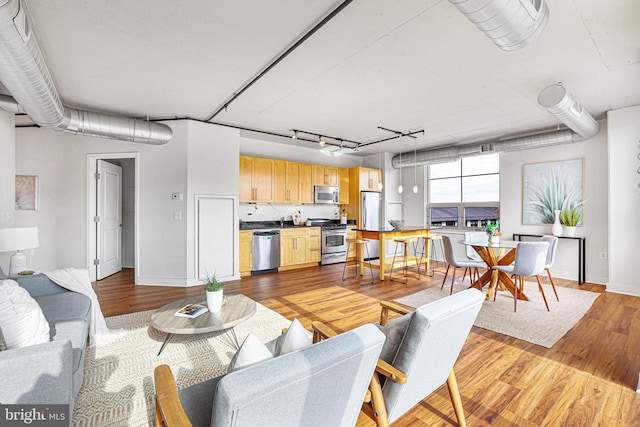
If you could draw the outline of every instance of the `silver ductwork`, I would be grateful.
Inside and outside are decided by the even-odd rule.
[[[165,144],[172,138],[172,129],[164,124],[130,118],[120,117],[85,111],[66,107],[62,104],[30,24],[24,3],[18,0],[5,0],[0,6],[0,80],[9,91],[18,105],[13,107],[10,100],[4,99],[0,104],[0,108],[14,112],[24,111],[37,124],[42,127],[77,134],[151,144]]]
[[[599,131],[599,125],[595,120],[574,98],[561,84],[556,84],[545,87],[539,94],[537,102],[576,133],[585,139],[595,136]]]
[[[511,51],[524,47],[540,35],[549,20],[549,10],[544,0],[448,0],[461,12],[496,45],[502,50]]]
[[[400,160],[400,155],[392,157],[392,165],[394,168],[409,167],[441,163],[452,162],[464,157],[474,156],[484,154],[515,151],[531,149],[571,143],[581,140],[578,136],[569,130],[562,130],[542,134],[519,137],[503,140],[498,140],[474,144],[469,144],[457,146],[452,146],[414,152],[403,153]]]

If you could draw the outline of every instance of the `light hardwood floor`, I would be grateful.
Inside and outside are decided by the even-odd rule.
[[[635,392],[640,370],[640,298],[603,292],[604,286],[588,284],[579,287],[576,282],[557,279],[556,285],[588,290],[602,293],[584,318],[552,348],[548,349],[474,326],[455,367],[468,426],[640,426],[640,394]],[[377,323],[380,311],[378,301],[393,300],[431,286],[441,286],[444,269],[438,267],[434,278],[410,278],[408,285],[387,281],[360,287],[356,281],[341,282],[342,264],[265,274],[226,283],[226,292],[244,294],[290,319],[296,317],[307,327],[315,320],[323,321],[338,331],[344,331],[368,322]],[[191,295],[202,295],[203,287],[182,288],[133,285],[133,270],[124,271],[94,284],[105,316],[109,316],[157,308],[173,300]],[[457,425],[445,385],[423,401],[397,422],[396,426],[437,426]],[[372,426],[371,420],[361,415],[357,426]]]

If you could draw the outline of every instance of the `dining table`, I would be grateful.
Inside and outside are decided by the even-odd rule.
[[[391,262],[387,263],[387,259],[385,255],[386,241],[392,241],[399,238],[421,238],[429,236],[431,228],[426,227],[414,226],[406,226],[400,229],[383,228],[371,229],[356,229],[356,236],[360,239],[378,240],[380,243],[380,254],[379,263],[371,262],[374,260],[365,261],[363,253],[359,252],[358,257],[360,268],[359,275],[363,274],[365,266],[379,270],[379,276],[381,281],[385,281],[385,273],[388,268],[393,268]],[[424,258],[425,258],[425,266],[427,270],[429,266],[429,245],[426,245]],[[407,261],[407,265],[416,265],[419,261],[416,255]]]
[[[482,291],[485,286],[489,285],[486,298],[491,300],[499,285],[501,289],[507,289],[511,294],[515,295],[515,284],[510,275],[492,268],[494,266],[502,266],[511,264],[514,260],[519,242],[517,241],[500,239],[498,243],[485,242],[470,242],[463,240],[457,242],[464,245],[472,246],[473,248],[487,265],[487,271],[478,278],[471,286]],[[529,301],[524,292],[518,292],[517,296],[519,300]]]

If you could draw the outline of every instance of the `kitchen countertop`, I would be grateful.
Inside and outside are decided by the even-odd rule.
[[[293,228],[304,228],[321,227],[321,225],[313,225],[309,226],[305,225],[294,225],[292,221],[285,221],[283,226],[280,225],[280,221],[241,221],[239,225],[239,230],[249,230],[270,229]],[[331,226],[337,226],[341,225],[339,220],[331,221]],[[356,225],[354,224],[348,224],[346,225]]]

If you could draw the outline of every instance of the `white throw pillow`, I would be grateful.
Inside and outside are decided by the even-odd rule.
[[[256,337],[250,333],[245,339],[243,343],[232,359],[227,373],[229,373],[254,364],[267,359],[273,358],[272,354],[266,346]]]
[[[386,337],[380,356],[381,359],[388,363],[392,364],[404,337],[407,328],[412,317],[413,313],[409,313],[401,317],[393,319],[384,326],[382,330]]]
[[[308,333],[296,317],[285,333],[277,338],[273,355],[278,356],[295,351],[299,350],[310,345],[311,341]]]
[[[49,325],[42,312],[41,308],[25,289],[21,287],[13,280],[8,279],[0,282],[0,323],[6,344],[8,349],[28,346],[43,343],[50,341],[49,330]]]

